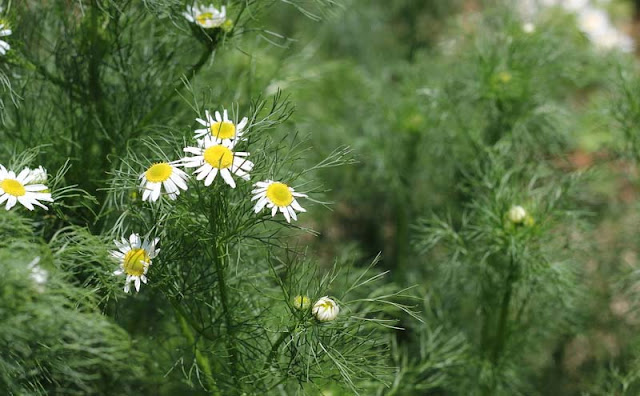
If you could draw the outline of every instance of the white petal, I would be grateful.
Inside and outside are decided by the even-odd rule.
[[[216,168],[212,168],[212,169],[208,174],[204,182],[205,186],[210,186],[215,178],[218,172],[218,169]]]
[[[284,215],[288,223],[289,221],[289,224],[291,220],[288,209],[287,207],[280,207],[280,210]]]
[[[17,202],[17,198],[15,196],[9,195],[9,197],[6,206],[6,210],[10,210]]]
[[[222,177],[229,186],[231,186],[231,188],[235,188],[236,186],[236,184],[228,169],[222,169],[220,172],[220,173]]]

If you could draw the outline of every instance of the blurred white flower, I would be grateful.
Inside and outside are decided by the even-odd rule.
[[[589,0],[564,0],[560,1],[556,0],[545,0],[548,1],[552,1],[556,4],[561,4],[566,10],[573,11],[573,12],[580,11],[584,9],[589,6]]]
[[[0,22],[0,37],[5,37],[11,35],[12,33],[11,29],[9,29],[6,23],[4,23]],[[4,40],[0,40],[0,55],[5,55],[8,50],[10,49],[10,45],[6,42]]]
[[[12,171],[7,170],[4,166],[0,165],[0,205],[6,201],[6,210],[11,209],[18,202],[30,210],[34,210],[34,205],[39,206],[47,210],[47,206],[43,205],[40,201],[53,202],[52,195],[48,192],[48,187],[43,184],[33,182],[33,177],[30,169],[25,168],[17,175]]]
[[[149,267],[152,263],[152,259],[159,253],[159,249],[155,248],[160,239],[158,238],[151,240],[146,239],[142,240],[138,234],[132,233],[128,240],[123,237],[121,241],[113,240],[118,250],[110,252],[111,256],[120,262],[120,269],[114,271],[113,275],[126,275],[124,290],[127,294],[130,290],[130,285],[133,281],[135,288],[138,292],[142,281],[145,285],[148,280],[146,276]]]
[[[163,187],[171,200],[176,199],[180,193],[180,189],[187,190],[186,180],[188,177],[186,173],[175,166],[174,162],[169,163],[165,162],[161,163],[157,163],[151,166],[138,177],[142,179],[140,187],[143,191],[142,200],[158,201],[161,193],[161,187]]]
[[[293,188],[281,182],[276,182],[272,180],[267,180],[257,183],[253,186],[258,187],[251,192],[254,194],[251,201],[257,201],[254,209],[255,213],[260,212],[265,206],[272,211],[272,217],[276,214],[279,208],[289,223],[292,218],[297,221],[296,211],[301,212],[307,211],[299,205],[295,197],[307,197],[307,195],[300,193],[296,193]]]
[[[529,22],[522,24],[522,28],[525,33],[533,33],[535,30],[535,26],[533,23]]]
[[[211,185],[218,173],[229,186],[235,188],[236,184],[232,176],[233,174],[245,180],[251,179],[249,173],[253,168],[254,164],[246,158],[250,154],[247,152],[233,152],[233,142],[223,143],[219,143],[218,139],[208,135],[203,139],[198,141],[198,147],[188,147],[184,148],[184,152],[194,154],[192,157],[186,157],[182,159],[182,166],[190,168],[197,167],[198,169],[193,173],[197,175],[196,180],[204,180],[205,187]]]
[[[41,293],[44,292],[44,286],[48,279],[48,272],[37,264],[40,262],[40,257],[38,256],[28,264],[28,268],[30,271],[30,276],[32,280],[35,284],[36,290]]]
[[[605,11],[596,8],[588,7],[580,10],[578,13],[578,28],[591,39],[595,38],[603,34],[612,28],[608,15]]]
[[[327,296],[321,298],[315,303],[313,307],[312,312],[316,319],[320,321],[332,321],[338,316],[339,312],[339,307],[337,303],[333,300]]]
[[[591,7],[586,7],[578,12],[578,27],[589,39],[596,47],[604,50],[617,49],[626,52],[632,52],[634,47],[633,39],[619,30],[612,24],[608,15],[605,11]]]
[[[521,206],[518,205],[511,207],[509,211],[508,212],[508,218],[511,222],[516,223],[520,223],[524,221],[527,215],[527,214],[526,210]]]
[[[222,26],[226,20],[226,7],[224,6],[219,10],[212,5],[207,6],[199,5],[195,5],[187,7],[187,11],[182,14],[189,22],[194,23],[206,29],[216,28]]]

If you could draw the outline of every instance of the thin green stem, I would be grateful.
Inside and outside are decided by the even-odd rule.
[[[139,130],[147,125],[152,120],[153,120],[166,104],[173,98],[174,98],[176,93],[181,91],[185,87],[185,83],[181,80],[179,82],[164,94],[162,98],[154,107],[151,111],[144,116],[136,126],[136,130]],[[198,73],[210,58],[215,49],[208,46],[206,46],[199,59],[189,70],[185,75],[187,82],[190,82]]]
[[[198,346],[198,342],[193,333],[184,314],[176,308],[175,313],[180,325],[183,334],[189,343],[193,345],[195,357],[199,368],[204,372],[205,378],[209,392],[213,395],[218,396],[222,395],[219,389],[211,369],[211,365],[208,358],[201,352]]]
[[[276,356],[278,350],[282,344],[293,331],[295,328],[295,326],[290,326],[286,331],[281,333],[281,334],[278,338],[273,345],[267,358],[264,365],[263,369],[267,369],[271,366]]]
[[[233,319],[231,314],[227,291],[227,288],[222,260],[223,255],[221,251],[215,248],[216,258],[214,259],[216,270],[218,288],[222,306],[226,329],[226,346],[231,362],[232,377],[237,390],[240,391],[240,385],[237,378],[237,349],[235,335],[233,329]]]

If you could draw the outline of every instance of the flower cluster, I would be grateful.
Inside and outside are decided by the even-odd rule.
[[[248,159],[250,152],[236,151],[237,144],[247,141],[242,137],[249,120],[246,116],[237,123],[230,119],[227,110],[223,109],[221,114],[218,110],[212,116],[209,110],[205,112],[205,119],[195,118],[203,128],[194,130],[195,145],[182,149],[188,155],[175,161],[154,163],[139,175],[142,200],[154,202],[159,200],[163,191],[169,199],[174,200],[184,191],[188,190],[188,180],[191,176],[180,168],[193,169],[192,174],[198,182],[203,182],[206,187],[211,186],[219,175],[223,182],[231,188],[236,188],[236,179],[248,181],[255,164]],[[254,212],[258,213],[266,207],[274,217],[278,211],[282,213],[287,221],[297,220],[297,213],[306,211],[295,199],[308,196],[297,192],[293,188],[282,182],[268,179],[254,184],[251,201],[255,201]],[[145,241],[143,244],[137,234],[131,234],[128,244],[124,238],[122,243],[115,241],[119,251],[112,252],[112,256],[120,261],[121,267],[115,274],[126,274],[125,292],[130,291],[130,281],[135,281],[136,290],[139,290],[140,282],[147,283],[146,274],[152,258],[158,253],[155,247],[157,239],[152,243]]]
[[[313,305],[312,310],[312,314],[317,320],[322,322],[331,321],[337,318],[340,310],[338,304],[332,299],[327,296],[324,296],[316,301]],[[293,307],[299,310],[304,311],[308,310],[311,306],[311,300],[306,296],[297,295],[293,300]]]
[[[549,7],[561,7],[566,11],[576,15],[579,28],[596,47],[603,49],[618,49],[624,52],[632,52],[634,45],[633,39],[629,36],[615,27],[611,21],[607,12],[591,4],[590,0],[520,0],[519,5],[520,11],[524,15],[525,19],[529,20],[541,11],[541,9]],[[535,28],[532,22],[528,21],[522,26],[525,32],[532,32]]]
[[[205,112],[206,119],[196,118],[197,122],[206,128],[195,129],[196,145],[185,147],[183,151],[190,155],[176,161],[155,163],[139,176],[141,180],[142,199],[154,202],[160,198],[163,188],[170,199],[176,199],[182,191],[186,191],[189,175],[179,168],[195,168],[194,175],[197,181],[203,181],[205,186],[210,186],[219,175],[228,186],[236,188],[236,178],[248,181],[254,165],[248,158],[251,153],[235,150],[236,144],[246,141],[242,136],[249,121],[246,116],[238,124],[229,118],[227,110],[223,109],[222,114],[216,110],[213,117],[209,111]],[[256,201],[254,208],[256,214],[266,207],[274,216],[278,211],[282,213],[287,221],[297,220],[297,212],[306,212],[296,199],[307,195],[295,192],[293,188],[282,182],[268,179],[254,184],[252,201]]]
[[[33,170],[25,168],[17,174],[14,171],[8,170],[2,165],[0,165],[0,205],[4,204],[7,211],[19,203],[30,210],[34,210],[34,205],[44,208],[45,210],[49,209],[40,201],[54,202],[47,186],[43,183],[47,183],[47,173],[42,166]]]

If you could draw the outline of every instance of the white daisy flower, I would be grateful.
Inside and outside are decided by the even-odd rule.
[[[201,27],[207,29],[216,28],[222,26],[226,20],[226,7],[224,6],[219,10],[212,5],[207,6],[199,5],[187,6],[187,11],[182,14],[190,23],[195,23]]]
[[[6,201],[6,210],[11,209],[18,202],[30,210],[34,210],[34,205],[39,206],[47,210],[48,208],[39,201],[53,202],[51,195],[48,191],[48,187],[45,184],[33,183],[30,169],[25,168],[17,175],[12,171],[8,171],[4,166],[0,165],[0,205]]]
[[[180,189],[187,190],[186,180],[188,176],[185,172],[176,167],[173,163],[162,162],[154,164],[138,177],[142,179],[140,187],[143,191],[142,201],[146,200],[157,201],[161,193],[161,187],[163,186],[170,199],[176,199],[180,193]]]
[[[196,118],[196,121],[207,128],[195,130],[195,137],[200,138],[206,135],[214,137],[221,143],[230,143],[237,140],[241,137],[248,122],[248,118],[244,117],[237,125],[229,119],[227,110],[223,109],[222,117],[219,111],[214,112],[215,118],[212,117],[209,111],[205,111],[206,120]]]
[[[289,223],[291,218],[297,221],[296,211],[301,212],[307,212],[299,204],[295,198],[298,197],[307,197],[307,194],[296,193],[293,188],[281,182],[277,182],[270,180],[259,182],[253,186],[258,187],[251,192],[254,194],[251,201],[258,200],[254,208],[255,213],[260,212],[265,206],[272,211],[272,217],[276,214],[279,208]]]
[[[194,154],[192,157],[186,157],[182,159],[182,166],[189,168],[199,167],[195,172],[197,180],[204,180],[205,187],[211,185],[213,181],[219,172],[221,176],[228,185],[235,189],[236,184],[232,176],[232,174],[237,176],[245,180],[249,180],[249,173],[253,168],[254,164],[245,158],[250,154],[247,152],[232,152],[234,144],[230,142],[221,142],[211,136],[205,136],[205,138],[198,141],[198,147],[188,147],[184,148],[184,152]]]
[[[134,281],[135,290],[139,291],[141,282],[146,284],[148,280],[146,276],[149,267],[152,263],[152,259],[156,257],[159,252],[156,248],[159,238],[151,240],[146,239],[142,240],[138,234],[132,233],[127,241],[124,237],[121,241],[113,240],[118,250],[110,252],[111,256],[120,262],[120,269],[114,271],[113,275],[126,275],[124,290],[127,294],[130,290],[130,284]]]
[[[337,303],[333,300],[327,296],[326,296],[319,299],[314,305],[311,311],[318,321],[332,321],[338,316],[339,312],[339,307]]]
[[[11,35],[12,33],[11,29],[9,29],[6,23],[4,23],[0,22],[0,37],[5,37]],[[5,55],[8,50],[10,49],[10,45],[6,42],[2,40],[0,40],[0,55]]]

